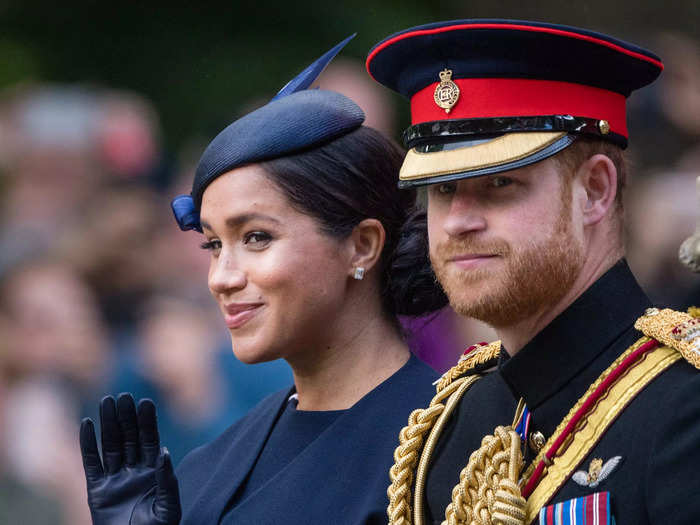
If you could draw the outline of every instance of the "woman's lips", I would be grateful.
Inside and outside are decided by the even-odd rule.
[[[241,327],[260,312],[263,305],[262,303],[237,303],[224,306],[224,317],[226,325],[230,329],[236,329]]]
[[[450,262],[454,263],[458,267],[462,269],[473,269],[488,263],[498,257],[498,255],[492,254],[464,254],[466,255],[461,255],[450,258]]]

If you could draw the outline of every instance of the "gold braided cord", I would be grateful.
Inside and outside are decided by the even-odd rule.
[[[509,426],[498,426],[494,433],[483,438],[480,448],[473,452],[466,467],[460,472],[460,480],[452,492],[452,501],[447,507],[442,525],[525,525],[525,499],[521,496],[518,481],[523,462],[520,436]]]
[[[437,391],[439,392],[447,387],[452,381],[466,373],[476,366],[486,363],[490,360],[498,357],[500,353],[501,341],[499,340],[476,349],[468,354],[462,356],[457,364],[446,372],[439,380],[437,386]]]
[[[481,376],[477,375],[473,375],[460,380],[461,386],[450,396],[445,404],[445,408],[439,417],[431,430],[420,458],[419,464],[416,473],[416,477],[413,500],[414,502],[413,511],[414,525],[422,525],[424,516],[423,503],[424,489],[429,465],[434,449],[447,421],[465,393]]]
[[[453,382],[434,396],[427,408],[414,410],[409,416],[407,425],[399,432],[399,444],[394,453],[394,463],[388,472],[391,482],[387,490],[389,502],[387,510],[390,525],[411,525],[411,490],[413,483],[414,472],[424,441],[424,437],[433,426],[438,417],[442,414],[445,408],[443,401],[459,390],[469,378],[462,378]]]

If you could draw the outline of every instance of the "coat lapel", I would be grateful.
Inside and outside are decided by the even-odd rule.
[[[282,391],[269,398],[256,408],[255,412],[243,422],[223,449],[218,449],[220,456],[217,460],[215,469],[205,485],[199,490],[190,514],[190,518],[195,518],[197,523],[218,523],[228,502],[244,481],[253,467],[280,413],[286,404],[288,397],[294,390]]]

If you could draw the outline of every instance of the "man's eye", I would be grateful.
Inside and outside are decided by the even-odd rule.
[[[491,177],[489,181],[491,186],[497,188],[507,186],[513,183],[513,179],[509,177],[503,176],[495,176]]]
[[[442,183],[444,184],[439,184],[436,189],[438,193],[445,195],[446,194],[451,194],[455,193],[456,189],[456,184],[454,183]]]

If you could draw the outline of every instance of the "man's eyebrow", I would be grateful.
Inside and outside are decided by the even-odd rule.
[[[252,212],[254,213],[247,213],[227,218],[225,222],[226,226],[232,228],[239,227],[248,222],[255,220],[264,220],[280,224],[280,221],[274,217],[265,214]],[[200,221],[202,228],[206,228],[212,231],[212,227],[205,221]]]

